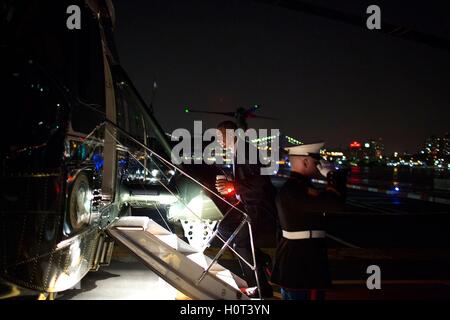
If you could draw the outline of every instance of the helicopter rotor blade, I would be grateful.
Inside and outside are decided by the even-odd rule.
[[[278,118],[263,116],[256,115],[251,113],[252,114],[248,114],[247,117],[248,118],[253,118],[251,119],[256,118],[262,119],[273,120],[279,120]]]
[[[203,110],[198,110],[187,108],[185,108],[184,111],[186,113],[199,113],[214,114],[223,115],[231,117],[233,117],[235,116],[235,112],[219,112]]]
[[[187,107],[185,107],[184,112],[187,113],[197,113],[210,114],[214,114],[226,116],[236,118],[238,112],[221,112],[213,111],[201,110],[191,109]],[[271,120],[278,120],[277,118],[262,116],[256,115],[254,112],[258,110],[260,108],[259,105],[254,105],[254,106],[244,111],[242,115],[243,115],[244,119],[253,118],[257,118]]]

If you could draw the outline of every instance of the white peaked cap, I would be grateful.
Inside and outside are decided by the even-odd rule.
[[[325,142],[319,142],[321,143],[305,144],[301,145],[292,147],[285,148],[289,153],[289,155],[296,156],[302,156],[319,155],[320,153],[320,149],[324,146]]]

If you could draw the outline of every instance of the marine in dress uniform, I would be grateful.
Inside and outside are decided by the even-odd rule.
[[[325,225],[325,212],[338,209],[344,204],[346,175],[344,171],[332,171],[328,169],[324,162],[320,160],[320,149],[324,143],[317,143],[288,148],[291,167],[291,176],[278,192],[276,199],[276,204],[282,232],[282,238],[277,247],[271,279],[271,283],[279,285],[282,289],[282,295],[284,299],[319,299],[324,296],[324,289],[328,288],[331,284],[328,262]],[[324,191],[314,187],[311,182],[312,177],[320,173],[327,178],[327,185]]]

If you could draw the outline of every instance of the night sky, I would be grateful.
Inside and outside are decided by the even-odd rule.
[[[116,39],[122,63],[146,101],[150,101],[152,84],[156,80],[159,86],[155,101],[155,114],[166,131],[181,127],[191,129],[195,119],[204,120],[204,126],[215,126],[224,117],[183,113],[183,106],[214,111],[232,111],[239,107],[247,107],[257,104],[261,105],[260,115],[278,117],[280,120],[249,120],[252,127],[276,128],[305,142],[326,141],[328,146],[345,147],[353,140],[364,140],[374,136],[383,138],[387,151],[416,152],[432,133],[441,134],[450,131],[450,52],[429,47],[423,44],[392,37],[347,24],[288,9],[250,1],[222,0],[193,1],[153,0],[114,0],[117,18]],[[425,1],[414,5],[409,1],[316,1],[332,8],[365,16],[365,10],[368,4],[380,4],[383,21],[406,26],[450,39],[450,5],[432,6]]]

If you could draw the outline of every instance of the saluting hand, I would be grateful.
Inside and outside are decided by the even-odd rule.
[[[325,177],[327,177],[328,173],[332,171],[331,167],[332,165],[328,162],[323,160],[319,160],[321,161],[317,164],[317,168],[321,175]]]

